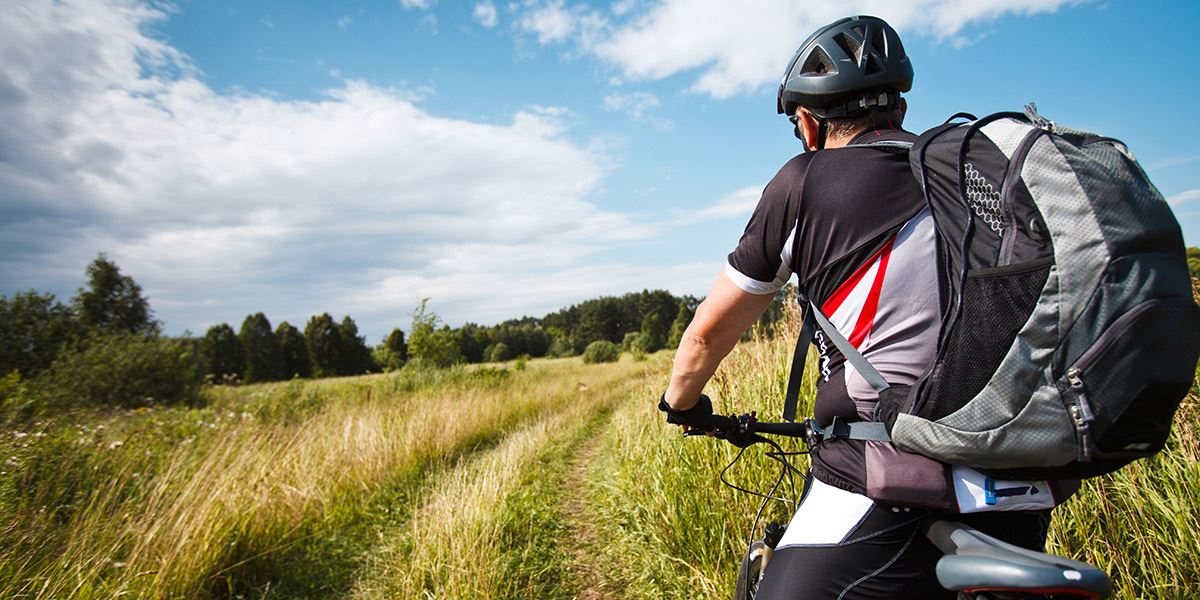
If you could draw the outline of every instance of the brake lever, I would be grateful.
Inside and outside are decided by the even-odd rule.
[[[718,416],[714,415],[711,429],[706,430],[692,429],[684,432],[684,436],[695,436],[702,435],[724,440],[740,448],[744,448],[756,443],[766,442],[767,440],[751,431],[753,424],[757,422],[756,411],[739,415]]]

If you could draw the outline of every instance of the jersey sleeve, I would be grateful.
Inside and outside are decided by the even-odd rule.
[[[725,270],[727,276],[743,291],[755,295],[773,294],[782,288],[792,276],[792,248],[798,220],[798,186],[790,162],[766,187],[755,210],[752,215],[736,248],[729,254]]]

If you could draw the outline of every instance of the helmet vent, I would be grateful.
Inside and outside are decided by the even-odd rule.
[[[878,53],[884,56],[888,55],[890,50],[887,46],[886,36],[882,27],[873,27],[871,30],[871,38],[870,43],[874,52],[872,53]]]
[[[855,32],[860,38],[865,37],[866,30],[864,25],[858,25],[851,28],[851,30]]]
[[[801,70],[801,75],[817,75],[836,74],[837,70],[836,65],[822,47],[816,45],[805,61]]]
[[[867,56],[864,72],[866,75],[870,75],[880,73],[884,71],[883,66],[879,60],[878,55],[872,53]]]
[[[861,62],[862,44],[858,41],[852,38],[843,32],[834,36],[834,39],[846,54],[851,57],[856,64]]]

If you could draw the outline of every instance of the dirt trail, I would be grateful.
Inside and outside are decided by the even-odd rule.
[[[611,565],[608,570],[601,563],[603,559],[599,550],[601,541],[594,525],[595,515],[588,502],[589,481],[593,463],[602,445],[603,437],[597,434],[589,436],[578,448],[575,456],[569,466],[564,479],[565,498],[562,505],[563,517],[568,529],[560,545],[565,551],[565,567],[579,592],[574,597],[578,600],[605,600],[619,598],[620,587],[611,577]],[[596,432],[602,431],[610,422],[609,418],[596,425]]]

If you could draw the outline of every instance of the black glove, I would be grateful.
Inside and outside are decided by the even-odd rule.
[[[658,406],[659,410],[666,413],[666,421],[671,424],[678,425],[686,425],[693,428],[706,429],[711,427],[713,411],[711,400],[705,395],[701,394],[697,403],[692,407],[686,410],[677,410],[672,408],[665,402],[665,393],[660,399]]]

